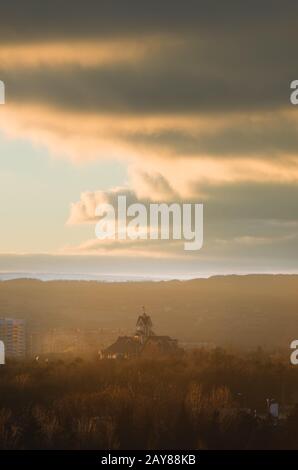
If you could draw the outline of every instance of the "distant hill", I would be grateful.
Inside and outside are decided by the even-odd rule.
[[[298,275],[248,275],[246,276],[223,276],[187,281],[105,283],[89,281],[57,281],[45,282],[34,280],[16,280],[0,282],[0,316],[11,316],[25,318],[30,326],[51,327],[92,327],[120,328],[129,334],[133,332],[137,315],[144,304],[152,317],[157,334],[167,334],[182,341],[192,341],[211,342],[221,346],[234,346],[248,348],[260,346],[267,348],[279,347],[288,348],[291,340],[298,339]]]

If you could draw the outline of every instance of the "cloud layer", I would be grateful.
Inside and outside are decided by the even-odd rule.
[[[297,78],[296,55],[298,5],[291,1],[238,2],[192,1],[183,4],[175,0],[160,2],[131,1],[125,2],[88,0],[84,5],[77,1],[41,5],[37,0],[28,0],[24,6],[13,0],[2,7],[0,38],[0,78],[6,82],[7,104],[0,114],[0,128],[13,138],[21,137],[48,148],[53,155],[88,164],[93,159],[123,160],[127,162],[129,179],[127,189],[135,200],[193,201],[204,202],[207,210],[206,221],[210,256],[228,251],[232,245],[240,257],[257,245],[255,257],[275,243],[285,255],[295,247],[297,223],[296,207],[298,180],[298,112],[290,103],[290,82]],[[72,205],[69,220],[72,224],[94,221],[93,212],[96,201],[118,193],[116,188],[104,195],[101,191],[89,192],[87,181],[81,199]],[[85,251],[94,247],[92,242],[83,243]],[[276,256],[269,250],[266,256]]]

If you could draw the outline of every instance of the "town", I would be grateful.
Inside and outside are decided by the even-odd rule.
[[[69,329],[31,330],[27,330],[25,319],[7,318],[0,318],[0,339],[5,350],[5,358],[10,359],[16,359],[23,360],[27,358],[33,358],[37,360],[68,357],[75,356],[90,357],[97,355],[101,358],[115,359],[157,354],[164,355],[177,354],[183,350],[178,345],[178,341],[168,336],[162,336],[154,334],[152,320],[143,307],[143,311],[137,318],[135,334],[128,336],[119,336],[115,342],[107,347],[103,346],[115,336],[118,331],[99,329],[92,330],[77,328]]]

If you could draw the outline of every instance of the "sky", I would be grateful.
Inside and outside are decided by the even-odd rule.
[[[6,86],[6,103],[0,106],[0,193],[1,199],[0,272],[21,271],[90,272],[172,276],[201,276],[220,273],[275,272],[297,272],[298,122],[298,109],[290,103],[290,82],[298,78],[296,55],[298,5],[291,1],[188,1],[166,0],[162,2],[102,0],[51,2],[9,0],[1,3],[0,54],[0,78]],[[179,242],[140,241],[112,242],[95,239],[93,210],[98,202],[112,202],[118,194],[126,194],[135,202],[204,203],[204,244],[201,251],[186,253]]]

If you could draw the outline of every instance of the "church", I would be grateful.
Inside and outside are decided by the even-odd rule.
[[[149,357],[155,355],[166,356],[181,353],[182,349],[178,345],[178,341],[168,336],[158,336],[153,331],[153,324],[150,315],[147,314],[143,306],[143,312],[139,316],[136,323],[136,330],[134,336],[121,336],[111,345],[107,348],[101,351],[102,358],[113,359],[123,358],[125,359],[133,357],[144,356]]]

